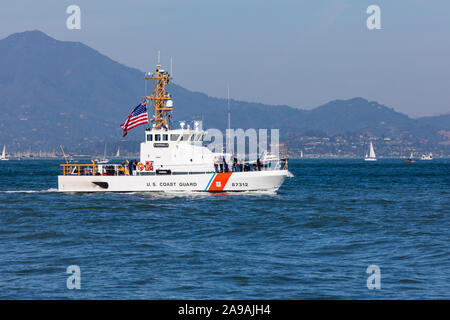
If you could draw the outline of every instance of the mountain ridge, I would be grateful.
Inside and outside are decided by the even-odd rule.
[[[38,30],[11,34],[0,41],[0,118],[0,129],[4,142],[17,147],[30,144],[44,148],[61,144],[82,148],[89,144],[121,140],[120,124],[130,111],[142,98],[143,78],[144,72],[124,65],[111,59],[98,51],[80,42],[62,41],[53,38]],[[313,109],[306,110],[283,105],[270,105],[261,103],[230,100],[232,128],[280,128],[281,135],[299,135],[312,130],[321,131],[327,134],[341,134],[347,132],[394,136],[409,135],[416,139],[426,139],[437,141],[442,138],[440,131],[450,131],[450,115],[425,117],[414,119],[376,102],[357,97],[345,100],[334,100]],[[204,127],[224,129],[227,125],[226,99],[208,96],[204,93],[190,91],[172,82],[168,88],[174,97],[175,108],[174,118],[178,120],[204,119]],[[135,129],[129,134],[129,139],[141,140],[142,130]]]

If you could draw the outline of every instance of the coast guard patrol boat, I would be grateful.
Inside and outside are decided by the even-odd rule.
[[[145,192],[149,191],[164,192],[190,191],[199,192],[263,191],[276,192],[280,187],[287,177],[294,177],[287,169],[287,156],[283,159],[266,152],[261,157],[258,161],[236,162],[231,154],[213,152],[203,145],[208,132],[202,130],[200,121],[181,121],[178,128],[174,128],[172,119],[173,103],[171,95],[166,92],[166,86],[172,77],[157,64],[155,73],[146,75],[146,79],[152,79],[155,87],[152,95],[143,97],[148,101],[152,101],[154,109],[154,114],[150,121],[153,125],[145,130],[145,139],[140,146],[140,158],[138,163],[123,165],[101,164],[94,161],[88,164],[75,164],[67,163],[61,165],[61,173],[58,177],[58,190],[64,192]]]

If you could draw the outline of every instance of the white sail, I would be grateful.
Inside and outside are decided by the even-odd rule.
[[[120,148],[117,149],[116,157],[119,158],[120,156]]]
[[[373,146],[372,142],[370,142],[370,146],[369,155],[370,158],[376,158],[376,156]]]
[[[366,154],[365,159],[367,161],[376,161],[376,155],[374,149],[373,144],[371,141],[370,144],[369,152],[370,153]]]
[[[6,156],[6,145],[4,145],[0,159],[1,160],[9,160]]]

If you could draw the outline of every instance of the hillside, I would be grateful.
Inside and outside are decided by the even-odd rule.
[[[39,31],[28,31],[11,35],[0,41],[0,144],[7,143],[9,150],[33,148],[46,149],[53,148],[61,144],[80,150],[101,144],[105,141],[116,142],[122,139],[119,125],[143,96],[143,72],[123,65],[114,61],[82,43],[56,40]],[[376,135],[404,135],[436,141],[443,138],[437,131],[450,130],[449,115],[430,117],[415,120],[388,107],[360,98],[347,100],[335,100],[312,110],[303,110],[285,106],[276,106],[231,100],[232,128],[280,128],[282,135],[298,135],[314,130],[329,134],[352,132],[370,133]],[[204,119],[204,126],[224,129],[227,123],[226,100],[210,97],[203,93],[191,92],[173,83],[168,88],[174,97],[175,107],[174,118],[179,120]],[[126,138],[131,141],[141,139],[142,129],[136,129]]]

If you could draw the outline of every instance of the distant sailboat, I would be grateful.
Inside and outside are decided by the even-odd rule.
[[[377,161],[376,156],[372,142],[370,142],[370,145],[369,152],[365,157],[365,161]]]
[[[411,151],[410,157],[406,160],[403,162],[408,163],[414,163],[415,162],[413,158],[413,154]]]
[[[6,157],[6,145],[4,145],[3,149],[0,159],[1,160],[5,161],[8,160],[10,159]]]
[[[106,158],[106,142],[105,144],[104,155],[102,159],[96,159],[95,162],[99,164],[104,164],[109,163],[110,160]]]
[[[303,150],[301,150],[300,157],[301,158],[303,158]]]
[[[116,154],[116,158],[119,158],[120,156],[120,148],[118,147]]]

